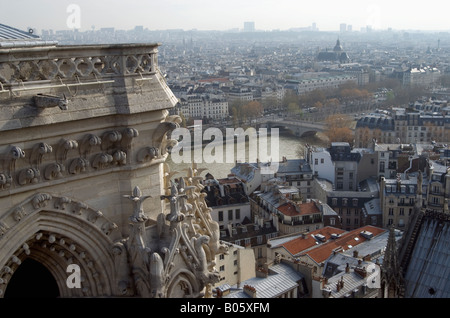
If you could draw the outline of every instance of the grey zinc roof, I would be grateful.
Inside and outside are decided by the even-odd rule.
[[[16,28],[2,24],[0,22],[0,48],[22,47],[27,46],[27,47],[34,46],[44,46],[53,45],[57,44],[57,41],[44,41],[38,36],[32,33],[25,31],[20,30]]]
[[[381,215],[382,213],[381,205],[380,201],[381,202],[379,198],[376,198],[364,203],[364,207],[367,212],[368,215]]]
[[[369,255],[374,263],[376,258],[380,264],[383,262],[384,257],[384,253],[387,243],[389,235],[389,231],[385,231],[385,232],[378,235],[341,253],[348,256],[353,256],[353,254],[356,250],[358,253],[358,257],[364,257]],[[403,232],[399,231],[400,230],[395,230],[395,240],[397,241],[401,240]]]
[[[270,273],[266,278],[254,277],[241,283],[240,286],[249,285],[256,289],[256,298],[275,298],[299,286],[299,282],[304,278],[302,274],[299,273],[286,264],[280,263],[281,264],[276,264],[270,267]],[[241,289],[234,291],[232,291],[227,295],[223,298],[249,298],[249,296]],[[234,288],[237,288],[235,284]]]
[[[450,298],[450,222],[437,220],[438,219],[426,218],[418,235],[417,240],[407,270],[405,277],[405,297],[410,298]]]
[[[21,40],[38,39],[39,37],[29,32],[26,32],[3,24],[0,24],[0,40]]]
[[[342,298],[347,297],[351,295],[352,291],[358,290],[362,285],[367,285],[369,279],[379,280],[380,272],[380,268],[374,265],[371,265],[373,272],[368,272],[368,278],[363,278],[355,272],[353,270],[348,273],[342,272],[330,278],[326,287],[328,287],[331,292],[330,297],[335,298]],[[342,280],[344,283],[344,288],[337,291],[335,287],[336,283]],[[367,264],[371,264],[370,262],[364,262],[365,265],[368,266]]]
[[[296,174],[302,172],[311,172],[311,169],[309,163],[308,165],[305,159],[290,159],[283,162],[284,161],[280,162],[279,163],[277,174]]]
[[[268,245],[269,243],[271,248],[272,248],[280,246],[287,242],[294,240],[302,236],[302,234],[299,234],[295,235],[289,235],[287,236],[274,238],[269,240]]]

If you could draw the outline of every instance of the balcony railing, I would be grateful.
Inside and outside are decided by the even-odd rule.
[[[279,223],[286,225],[290,225],[294,226],[299,225],[305,225],[312,224],[321,223],[323,222],[322,218],[317,218],[313,219],[289,221],[284,219],[281,217],[279,217]]]

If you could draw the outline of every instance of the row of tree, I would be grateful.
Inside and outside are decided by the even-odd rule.
[[[325,121],[326,127],[324,134],[326,135],[330,142],[347,142],[352,146],[354,142],[354,132],[351,128],[353,123],[353,119],[346,115],[342,114],[334,114],[327,117]]]
[[[248,123],[257,118],[263,115],[263,107],[261,103],[257,101],[244,102],[242,101],[235,101],[229,108],[230,115],[232,118],[234,127],[238,127],[239,125]]]
[[[343,104],[354,103],[359,103],[361,104],[370,102],[374,93],[383,88],[387,88],[386,100],[379,106],[405,105],[416,100],[422,96],[426,95],[427,91],[425,87],[421,86],[404,86],[400,80],[395,78],[388,78],[384,80],[368,84],[363,87],[358,86],[358,84],[352,81],[342,84],[336,89],[318,89],[299,95],[291,91],[286,92],[281,104],[282,108],[294,114],[300,114],[304,109],[314,107],[320,111],[327,108]],[[444,87],[450,87],[450,75],[443,75],[438,83]]]

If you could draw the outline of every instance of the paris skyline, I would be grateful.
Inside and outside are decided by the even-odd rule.
[[[137,24],[152,30],[179,29],[216,30],[242,29],[245,21],[255,22],[255,29],[265,31],[308,27],[315,23],[320,31],[338,31],[341,23],[350,24],[355,32],[369,25],[373,30],[385,30],[389,28],[401,30],[448,31],[450,27],[446,19],[443,1],[433,0],[427,1],[427,11],[420,1],[410,1],[406,7],[403,3],[385,0],[369,1],[350,0],[345,3],[327,0],[310,2],[301,2],[290,0],[265,0],[261,1],[251,0],[240,1],[236,0],[216,0],[212,1],[196,0],[187,1],[179,0],[154,1],[130,0],[125,2],[116,0],[108,1],[67,0],[61,1],[43,0],[37,1],[22,0],[13,2],[2,8],[1,23],[21,29],[33,28],[37,30],[48,29],[60,30],[75,29],[82,31],[111,27],[118,29],[133,29]]]

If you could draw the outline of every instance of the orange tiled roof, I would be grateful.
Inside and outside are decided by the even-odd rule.
[[[285,249],[293,255],[295,255],[312,247],[316,245],[317,240],[312,235],[320,234],[324,236],[328,242],[332,234],[341,234],[345,232],[344,230],[328,226],[323,228],[313,231],[309,233],[304,237],[299,237],[287,242],[282,245]]]
[[[320,210],[319,210],[314,202],[304,203],[298,205],[297,204],[298,208],[297,210],[294,204],[295,203],[288,202],[278,207],[278,210],[283,214],[287,216],[293,216],[304,215],[320,213]]]
[[[331,254],[335,250],[339,248],[346,250],[352,247],[362,243],[366,241],[367,239],[359,233],[367,231],[372,233],[374,237],[386,231],[385,229],[380,228],[372,226],[365,226],[360,228],[356,229],[344,234],[339,238],[332,240],[327,241],[326,243],[322,244],[311,250],[306,253],[308,255],[317,263],[320,263],[326,260]]]
[[[310,232],[305,238],[301,237],[297,238],[282,245],[287,251],[293,255],[301,254],[310,256],[316,263],[320,263],[326,260],[331,254],[335,250],[339,248],[346,250],[350,248],[349,246],[355,246],[368,240],[359,233],[366,231],[371,232],[374,237],[386,231],[385,229],[380,228],[368,225],[348,232],[334,227],[327,227]],[[326,242],[318,245],[316,244],[316,240],[312,235],[320,234],[326,237]],[[330,239],[332,234],[338,234],[342,236],[336,239]]]

